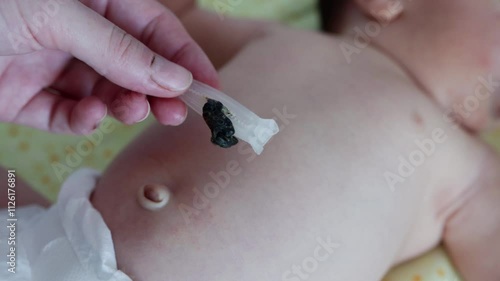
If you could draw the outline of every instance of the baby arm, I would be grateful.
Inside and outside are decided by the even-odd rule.
[[[458,202],[459,206],[453,214],[449,217],[444,234],[444,242],[454,262],[465,279],[469,281],[494,280],[500,280],[500,270],[499,266],[500,256],[500,163],[495,152],[490,150],[490,154],[481,165],[481,171],[472,185],[470,189]]]

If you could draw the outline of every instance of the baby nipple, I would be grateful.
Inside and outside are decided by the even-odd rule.
[[[147,184],[139,189],[138,192],[137,197],[139,205],[145,209],[151,211],[157,211],[161,209],[166,206],[170,198],[170,192],[168,188],[164,185],[158,184]]]

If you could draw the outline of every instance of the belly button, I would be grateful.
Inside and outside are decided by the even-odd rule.
[[[170,198],[170,192],[168,188],[164,185],[158,184],[147,184],[142,187],[138,190],[137,197],[138,202],[141,207],[147,210],[152,211],[157,211],[161,209],[166,206]]]

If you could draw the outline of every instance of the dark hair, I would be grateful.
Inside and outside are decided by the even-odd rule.
[[[346,5],[349,0],[319,0],[318,6],[320,14],[321,30],[336,33],[340,33],[342,29],[343,18],[345,14]]]

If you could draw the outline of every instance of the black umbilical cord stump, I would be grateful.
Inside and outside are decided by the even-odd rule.
[[[261,154],[265,146],[270,140],[275,135],[279,132],[279,127],[277,123],[274,119],[263,119],[253,112],[226,94],[201,82],[194,80],[192,84],[183,95],[179,96],[182,101],[194,111],[198,114],[203,117],[211,132],[211,142],[216,145],[223,148],[228,148],[237,144],[240,140],[249,144],[258,156]]]
[[[229,111],[221,102],[211,99],[207,99],[207,103],[203,107],[203,117],[206,123],[210,129],[212,134],[211,138],[211,142],[216,145],[223,148],[230,148],[238,143],[238,139],[234,137],[235,131],[232,121],[228,117]]]

